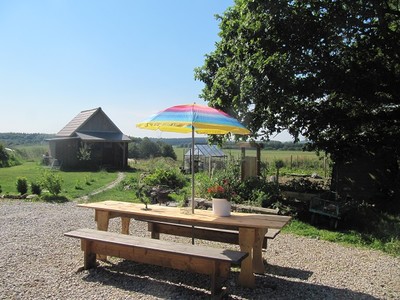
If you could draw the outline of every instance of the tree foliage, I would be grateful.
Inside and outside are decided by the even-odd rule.
[[[389,147],[398,151],[400,143],[400,126],[399,122],[400,108],[400,0],[347,0],[341,1],[319,0],[296,0],[292,1],[274,0],[235,0],[235,5],[227,10],[222,16],[216,16],[220,21],[220,39],[213,52],[207,55],[203,66],[195,70],[195,78],[206,83],[201,96],[212,106],[223,110],[240,119],[257,136],[268,139],[271,134],[287,129],[297,141],[301,135],[307,138],[311,149],[326,151],[334,156],[344,155],[355,145],[366,150],[376,147]]]
[[[146,159],[144,158],[165,157],[169,157],[176,160],[177,158],[172,146],[167,144],[162,141],[153,141],[146,137],[142,139],[138,138],[132,138],[133,142],[129,144],[128,149],[130,158],[141,158]]]

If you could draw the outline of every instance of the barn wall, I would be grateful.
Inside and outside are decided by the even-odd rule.
[[[53,159],[57,159],[63,168],[68,168],[75,167],[78,163],[77,157],[79,141],[75,139],[71,140],[49,140],[49,154]]]

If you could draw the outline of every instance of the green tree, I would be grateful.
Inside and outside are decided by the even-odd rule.
[[[7,167],[8,165],[9,156],[3,144],[0,143],[0,167]]]
[[[219,108],[242,120],[254,134],[268,139],[272,133],[287,130],[297,141],[301,135],[308,139],[310,149],[326,151],[334,157],[349,155],[354,145],[365,151],[382,147],[388,147],[399,153],[400,145],[400,51],[400,0],[345,0],[341,1],[319,0],[235,0],[235,5],[227,10],[222,16],[216,16],[220,21],[220,39],[213,52],[207,55],[203,66],[195,70],[195,78],[206,83],[201,95],[212,107]]]
[[[43,188],[48,190],[51,195],[56,196],[61,193],[63,180],[60,175],[53,173],[55,172],[48,171],[46,170],[43,174],[40,184]]]
[[[139,149],[141,158],[144,158],[157,157],[161,156],[161,152],[159,147],[156,143],[152,142],[149,138],[145,137],[146,138],[143,138],[139,146]]]
[[[160,141],[159,147],[160,145],[161,155],[164,157],[169,157],[175,160],[177,160],[177,157],[175,152],[172,146],[168,144],[161,142]]]

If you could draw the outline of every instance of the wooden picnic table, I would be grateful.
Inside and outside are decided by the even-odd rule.
[[[285,216],[232,212],[231,216],[227,217],[220,217],[213,215],[212,211],[196,209],[193,215],[190,208],[171,207],[156,205],[149,205],[150,210],[145,210],[143,204],[115,201],[103,201],[103,202],[80,204],[78,206],[86,208],[91,208],[95,210],[95,220],[97,223],[97,229],[107,231],[110,218],[121,217],[121,233],[129,234],[129,226],[131,218],[143,221],[155,221],[206,227],[237,230],[239,231],[239,243],[241,251],[249,253],[249,256],[242,261],[239,282],[242,286],[249,287],[255,287],[255,278],[254,273],[262,274],[265,273],[265,269],[262,256],[262,245],[265,235],[269,228],[282,229],[292,218]]]

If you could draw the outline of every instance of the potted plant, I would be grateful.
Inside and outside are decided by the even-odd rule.
[[[212,200],[213,213],[218,216],[230,216],[231,212],[231,205],[230,201],[233,195],[233,192],[230,184],[227,179],[223,179],[222,182],[217,182],[212,186],[207,189],[208,194]]]

